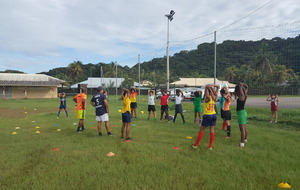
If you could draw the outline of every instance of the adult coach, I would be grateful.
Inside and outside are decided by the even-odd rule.
[[[86,97],[87,99],[86,90],[87,92],[86,88],[81,88],[80,91],[80,93],[76,95],[73,99],[73,101],[77,104],[76,107],[77,113],[77,117],[79,120],[78,125],[77,132],[80,132],[85,130],[84,125],[85,114],[86,106]]]
[[[104,89],[102,87],[98,87],[97,90],[98,93],[93,96],[90,102],[90,104],[94,107],[95,107],[96,118],[98,131],[98,135],[101,136],[102,136],[101,126],[103,121],[105,123],[105,127],[107,131],[107,135],[111,136],[113,134],[110,132],[109,119],[109,106],[107,101],[106,96],[104,93]]]

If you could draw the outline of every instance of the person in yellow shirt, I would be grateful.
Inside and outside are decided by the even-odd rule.
[[[136,111],[137,107],[137,102],[136,98],[138,93],[138,90],[135,88],[131,88],[129,97],[131,102],[130,106],[131,110],[131,118],[132,116],[135,120],[137,117]]]
[[[131,113],[130,115],[131,108],[130,106],[131,102],[129,97],[130,95],[130,93],[128,89],[122,89],[121,98],[122,96],[122,122],[121,135],[121,139],[124,139],[124,132],[126,131],[125,141],[128,142],[132,141],[131,140],[131,138],[129,136],[130,131],[131,117]]]
[[[204,96],[205,95],[203,107],[203,113],[204,111],[203,119],[201,125],[201,127],[196,140],[195,144],[192,145],[193,148],[198,148],[198,146],[200,142],[203,137],[206,127],[210,127],[210,140],[208,148],[211,149],[214,141],[215,136],[214,131],[216,125],[217,117],[216,112],[214,107],[218,96],[219,89],[219,85],[206,85],[205,92]]]
[[[77,130],[77,132],[80,132],[85,130],[84,125],[85,114],[86,106],[86,98],[87,100],[86,90],[87,89],[84,88],[80,89],[81,93],[77,94],[73,99],[73,101],[76,103],[77,117],[79,120]]]

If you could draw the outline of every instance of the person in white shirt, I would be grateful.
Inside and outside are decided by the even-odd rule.
[[[178,113],[180,114],[184,125],[185,123],[184,115],[182,113],[182,107],[181,102],[183,98],[183,94],[181,90],[180,89],[176,89],[175,104],[176,104],[175,107],[175,115],[173,120],[173,124],[175,121]]]
[[[156,114],[155,103],[155,99],[154,90],[148,90],[148,119],[147,117],[148,121],[150,119],[151,111],[153,112],[154,120],[156,120]]]

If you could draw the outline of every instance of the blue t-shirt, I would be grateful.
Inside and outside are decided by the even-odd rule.
[[[60,97],[60,106],[66,106],[66,97]]]
[[[91,102],[94,102],[95,103],[96,115],[96,116],[100,116],[106,113],[107,113],[106,107],[104,103],[104,100],[106,100],[106,95],[102,94],[104,93],[100,93],[95,95],[94,95],[92,99],[91,98]]]

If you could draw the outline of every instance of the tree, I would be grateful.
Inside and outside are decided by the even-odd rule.
[[[74,60],[74,62],[68,65],[67,70],[67,71],[72,82],[77,82],[78,78],[83,74],[83,70],[82,63],[80,61],[76,61],[76,63]]]
[[[260,71],[268,74],[273,72],[273,66],[276,62],[277,61],[277,57],[273,52],[269,50],[269,47],[267,43],[263,43],[260,48],[258,54],[255,59],[255,63],[256,71]]]
[[[130,89],[130,88],[134,86],[134,80],[130,78],[125,78],[123,82],[122,80],[121,86],[124,88]]]
[[[239,71],[239,69],[234,65],[225,69],[224,76],[225,80],[228,80],[229,82],[233,82],[237,81],[237,75]]]

